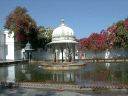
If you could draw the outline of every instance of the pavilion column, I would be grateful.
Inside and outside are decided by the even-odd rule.
[[[57,60],[57,49],[55,49],[54,56],[54,62],[58,61]]]
[[[64,61],[63,50],[64,49],[61,49],[62,57],[62,63]]]
[[[56,62],[56,51],[54,54],[54,62]]]
[[[74,46],[73,49],[73,59],[75,62],[75,46],[73,45]]]

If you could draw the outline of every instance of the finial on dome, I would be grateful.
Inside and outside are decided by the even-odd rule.
[[[64,19],[61,19],[61,25],[64,25]]]

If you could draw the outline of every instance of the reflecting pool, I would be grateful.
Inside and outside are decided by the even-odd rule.
[[[1,66],[0,69],[0,81],[9,81],[13,82],[18,81],[26,81],[41,82],[60,83],[64,83],[81,84],[90,84],[93,82],[111,82],[111,83],[115,82],[119,82],[124,84],[128,84],[128,63],[88,63],[87,65],[82,68],[78,70],[57,71],[49,71],[42,69],[42,67],[38,64],[16,64],[5,66]],[[21,88],[15,89],[1,89],[0,87],[0,96],[2,93],[2,96],[8,96],[8,94],[11,94],[11,96],[28,96],[28,94],[32,94],[33,91],[35,95],[30,95],[33,96],[66,96],[64,95],[55,95],[57,94],[61,94],[63,93],[52,91],[48,91],[37,89],[19,89]],[[127,96],[128,92],[127,90],[123,91],[117,90],[119,91],[98,90],[96,91],[85,91],[80,94],[85,94],[83,95],[73,95],[76,96],[123,96]],[[76,93],[71,93],[74,94]],[[66,92],[65,90],[64,92]],[[24,92],[21,92],[22,91]],[[50,92],[52,93],[49,93]],[[45,95],[46,94],[48,95]]]
[[[40,65],[36,64],[16,64],[8,66],[1,66],[0,69],[0,80],[3,81],[38,81],[55,82],[72,83],[76,84],[75,83],[79,84],[88,83],[93,81],[97,82],[101,81],[114,82],[128,83],[128,63],[109,63],[109,65],[110,66],[105,66],[108,65],[108,64],[104,63],[87,63],[86,66],[78,70],[59,71],[49,71],[42,69],[42,67]]]

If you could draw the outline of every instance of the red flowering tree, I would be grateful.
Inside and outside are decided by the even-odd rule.
[[[79,51],[86,50],[87,50],[89,45],[88,38],[83,38],[79,40],[80,43],[78,45],[78,49]]]
[[[126,18],[123,23],[125,29],[128,31],[128,18]]]
[[[106,42],[107,34],[104,32],[99,34],[98,33],[94,33],[92,34],[87,38],[80,39],[80,45],[81,49],[85,49],[91,51],[101,51],[105,50],[106,46]]]
[[[124,19],[126,20],[122,20],[111,26],[107,29],[108,33],[109,46],[112,48],[114,47],[123,48],[128,48],[128,18]]]
[[[113,25],[107,28],[107,36],[106,41],[107,45],[107,49],[111,49],[112,48],[115,46],[116,38],[116,34],[117,26],[115,25]]]
[[[37,30],[36,32],[37,27],[35,22],[27,13],[27,12],[26,8],[19,7],[15,7],[17,8],[9,14],[6,19],[5,26],[6,29],[9,29],[10,33],[13,32],[14,32],[15,38],[16,41],[22,43],[21,47],[24,47],[27,41],[31,42],[32,45],[34,45],[37,39]]]
[[[127,18],[124,20],[120,21],[115,24],[114,24],[106,29],[107,30],[102,31],[100,34],[96,33],[92,33],[88,38],[84,38],[80,39],[80,43],[79,46],[80,46],[79,48],[88,50],[93,51],[102,51],[108,49],[115,48],[113,47],[124,48],[128,48],[128,18]]]

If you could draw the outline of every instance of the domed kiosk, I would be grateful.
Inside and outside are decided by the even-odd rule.
[[[77,66],[81,64],[75,62],[76,56],[75,57],[76,51],[76,45],[78,42],[76,40],[76,36],[75,38],[74,32],[71,28],[67,27],[64,23],[64,19],[61,20],[61,25],[53,30],[52,37],[52,42],[51,42],[47,45],[51,47],[50,48],[53,54],[53,62],[54,60],[53,64],[48,64],[46,68],[44,65],[44,68],[48,69],[52,69],[56,70],[59,69],[61,70],[70,69],[69,66],[74,66],[73,69],[76,69],[76,65]]]
[[[55,52],[54,57],[54,61],[57,62],[57,61],[68,62],[75,61],[75,46],[77,42],[75,37],[74,32],[71,28],[67,27],[64,23],[64,19],[62,19],[61,22],[61,24],[58,28],[54,29],[53,33],[52,34],[52,42],[49,43],[52,47],[54,54]]]

